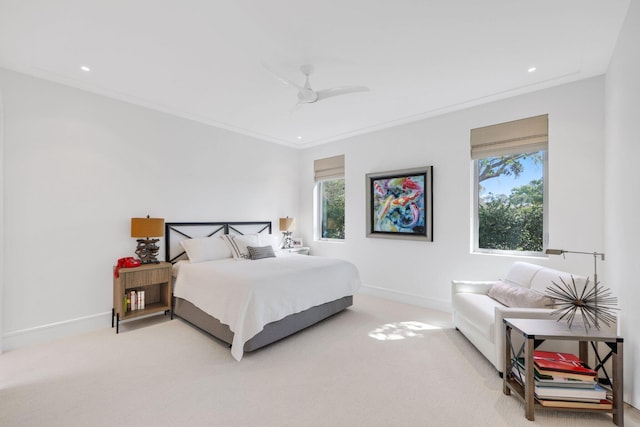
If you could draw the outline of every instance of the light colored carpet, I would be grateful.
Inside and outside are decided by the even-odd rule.
[[[352,308],[300,333],[248,355],[240,363],[234,360],[226,346],[179,320],[167,321],[160,317],[124,324],[119,335],[109,329],[5,353],[0,358],[0,426],[405,426],[612,426],[610,415],[549,410],[538,410],[534,424],[524,418],[523,406],[515,397],[503,395],[500,379],[493,368],[460,333],[451,328],[449,314],[358,294]],[[640,426],[638,411],[630,407],[625,412],[626,426]]]

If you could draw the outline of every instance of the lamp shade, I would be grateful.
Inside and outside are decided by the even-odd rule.
[[[131,218],[131,237],[137,238],[160,237],[164,236],[164,218]]]
[[[284,218],[280,218],[279,223],[279,228],[281,231],[285,231],[290,232],[295,230],[295,219],[293,218],[288,217]]]

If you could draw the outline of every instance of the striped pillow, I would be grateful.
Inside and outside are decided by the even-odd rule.
[[[276,257],[272,246],[268,245],[269,246],[264,246],[258,247],[248,246],[247,248],[249,252],[249,256],[251,260],[256,260],[265,258]]]
[[[233,258],[236,260],[250,259],[250,255],[247,248],[249,246],[258,246],[258,235],[256,234],[254,235],[225,235],[221,236],[222,238],[227,244],[232,253]]]

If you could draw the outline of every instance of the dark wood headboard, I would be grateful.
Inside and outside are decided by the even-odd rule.
[[[254,221],[250,222],[165,222],[165,261],[173,263],[186,256],[183,248],[179,243],[181,240],[194,238],[209,237],[219,234],[234,234],[241,235],[249,233],[266,233],[271,234],[272,230],[272,221]]]

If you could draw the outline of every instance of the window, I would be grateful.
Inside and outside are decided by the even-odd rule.
[[[318,187],[320,211],[319,220],[320,226],[319,235],[321,239],[345,239],[344,213],[345,203],[345,193],[344,178],[336,179],[321,181],[317,184]]]
[[[547,190],[546,180],[547,170],[548,116],[545,115],[471,130],[471,155],[474,162],[475,214],[474,250],[478,252],[488,252],[530,254],[538,254],[543,252],[547,226],[545,205]]]
[[[334,157],[316,160],[314,163],[314,174],[316,182],[316,238],[324,240],[344,240],[345,236],[345,191],[344,168],[344,155]]]

